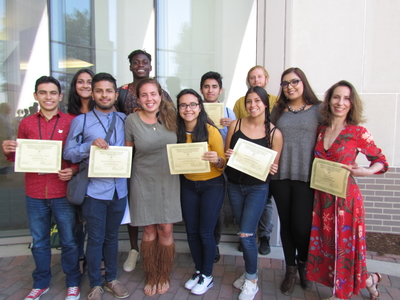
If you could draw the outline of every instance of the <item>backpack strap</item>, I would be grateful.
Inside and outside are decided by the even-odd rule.
[[[129,88],[128,86],[128,89],[125,89],[119,88],[117,102],[116,107],[119,112],[123,112],[124,113],[125,106],[125,102],[128,92]]]
[[[84,128],[85,128],[86,120],[86,112],[84,115],[84,120],[81,133],[78,134],[76,138],[76,141],[79,142],[79,137],[81,137],[81,142],[83,142]]]

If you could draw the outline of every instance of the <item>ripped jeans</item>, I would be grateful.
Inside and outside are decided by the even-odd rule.
[[[256,240],[256,232],[258,223],[266,204],[268,196],[269,185],[268,183],[255,185],[238,184],[228,180],[228,192],[233,214],[239,225],[240,230],[239,234],[241,233],[246,234],[246,237],[239,237],[243,248],[243,255],[245,262],[246,279],[252,280],[257,278],[257,274],[258,252]]]

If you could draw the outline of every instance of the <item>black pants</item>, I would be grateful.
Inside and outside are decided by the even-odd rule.
[[[309,182],[295,181],[287,179],[285,180],[271,180],[270,185],[270,189],[273,196],[277,207],[281,225],[281,232],[280,232],[286,265],[292,266],[296,265],[296,251],[299,260],[303,262],[307,261],[309,243],[312,219],[312,214],[314,194],[314,190],[310,188]]]

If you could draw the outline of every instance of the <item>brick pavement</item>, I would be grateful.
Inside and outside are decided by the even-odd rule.
[[[219,263],[215,264],[213,273],[215,285],[205,295],[201,296],[192,295],[184,288],[184,284],[195,270],[190,254],[186,253],[178,253],[176,257],[171,282],[171,287],[167,293],[150,297],[145,296],[142,290],[144,286],[144,275],[140,260],[134,272],[128,273],[123,272],[122,267],[128,253],[119,253],[118,262],[118,278],[126,287],[130,293],[129,299],[139,300],[144,299],[176,300],[187,299],[199,300],[204,299],[237,299],[239,291],[232,286],[233,281],[244,272],[244,262],[242,256],[222,255]],[[257,300],[263,299],[270,300],[276,299],[283,300],[297,300],[301,299],[316,300],[330,296],[331,292],[329,288],[319,284],[314,284],[312,291],[303,291],[297,282],[295,289],[291,297],[282,295],[279,290],[279,285],[283,279],[284,271],[284,264],[282,260],[259,257],[259,291],[255,298]],[[28,294],[32,286],[31,273],[35,266],[31,255],[26,256],[8,257],[0,258],[0,300],[21,300]],[[53,275],[49,292],[41,297],[41,300],[64,300],[66,291],[65,284],[65,276],[62,271],[59,254],[54,254],[52,261],[52,271]],[[383,280],[380,285],[381,293],[381,300],[400,299],[400,278],[392,276],[383,275]],[[82,279],[82,291],[81,299],[86,299],[90,289],[86,272]],[[378,257],[376,253],[369,253],[370,257],[386,261],[391,258],[393,262],[398,262],[400,257],[392,256]],[[356,300],[369,299],[367,291],[363,289],[362,294],[351,298]],[[106,291],[102,300],[118,299]]]

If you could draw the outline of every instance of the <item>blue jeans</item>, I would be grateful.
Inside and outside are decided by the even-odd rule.
[[[182,176],[181,189],[181,204],[183,216],[185,223],[189,247],[195,264],[196,269],[206,276],[210,276],[212,272],[216,248],[214,236],[214,230],[217,220],[224,198],[225,192],[223,175],[218,177],[204,181],[191,181]]]
[[[76,224],[75,217],[75,206],[70,204],[65,197],[50,199],[35,199],[26,195],[26,206],[30,229],[33,241],[31,247],[31,251],[37,268],[33,271],[32,276],[34,281],[33,288],[38,289],[43,289],[49,287],[51,278],[51,271],[50,267],[51,259],[50,236],[51,216],[52,213],[56,219],[62,249],[61,256],[61,263],[63,270],[66,275],[66,287],[79,286],[81,275],[79,271],[78,252],[78,248],[75,241],[74,232]]]
[[[256,240],[256,232],[257,226],[267,201],[268,195],[269,185],[268,183],[256,185],[250,185],[238,184],[228,180],[228,192],[233,214],[239,225],[240,232],[248,235],[240,238],[243,248],[243,255],[245,263],[246,278],[250,280],[257,278],[257,272],[258,252]]]
[[[271,234],[274,226],[273,221],[273,213],[274,209],[272,201],[272,197],[268,197],[267,202],[264,209],[259,221],[258,228],[258,232],[259,238],[264,237],[270,237]]]
[[[105,273],[106,271],[105,280],[108,282],[116,279],[118,247],[118,232],[126,207],[127,197],[119,199],[116,192],[112,200],[101,200],[86,196],[82,206],[82,210],[86,223],[86,230],[88,235],[87,248],[86,246],[88,274],[91,288],[102,285],[101,262],[104,253]]]

